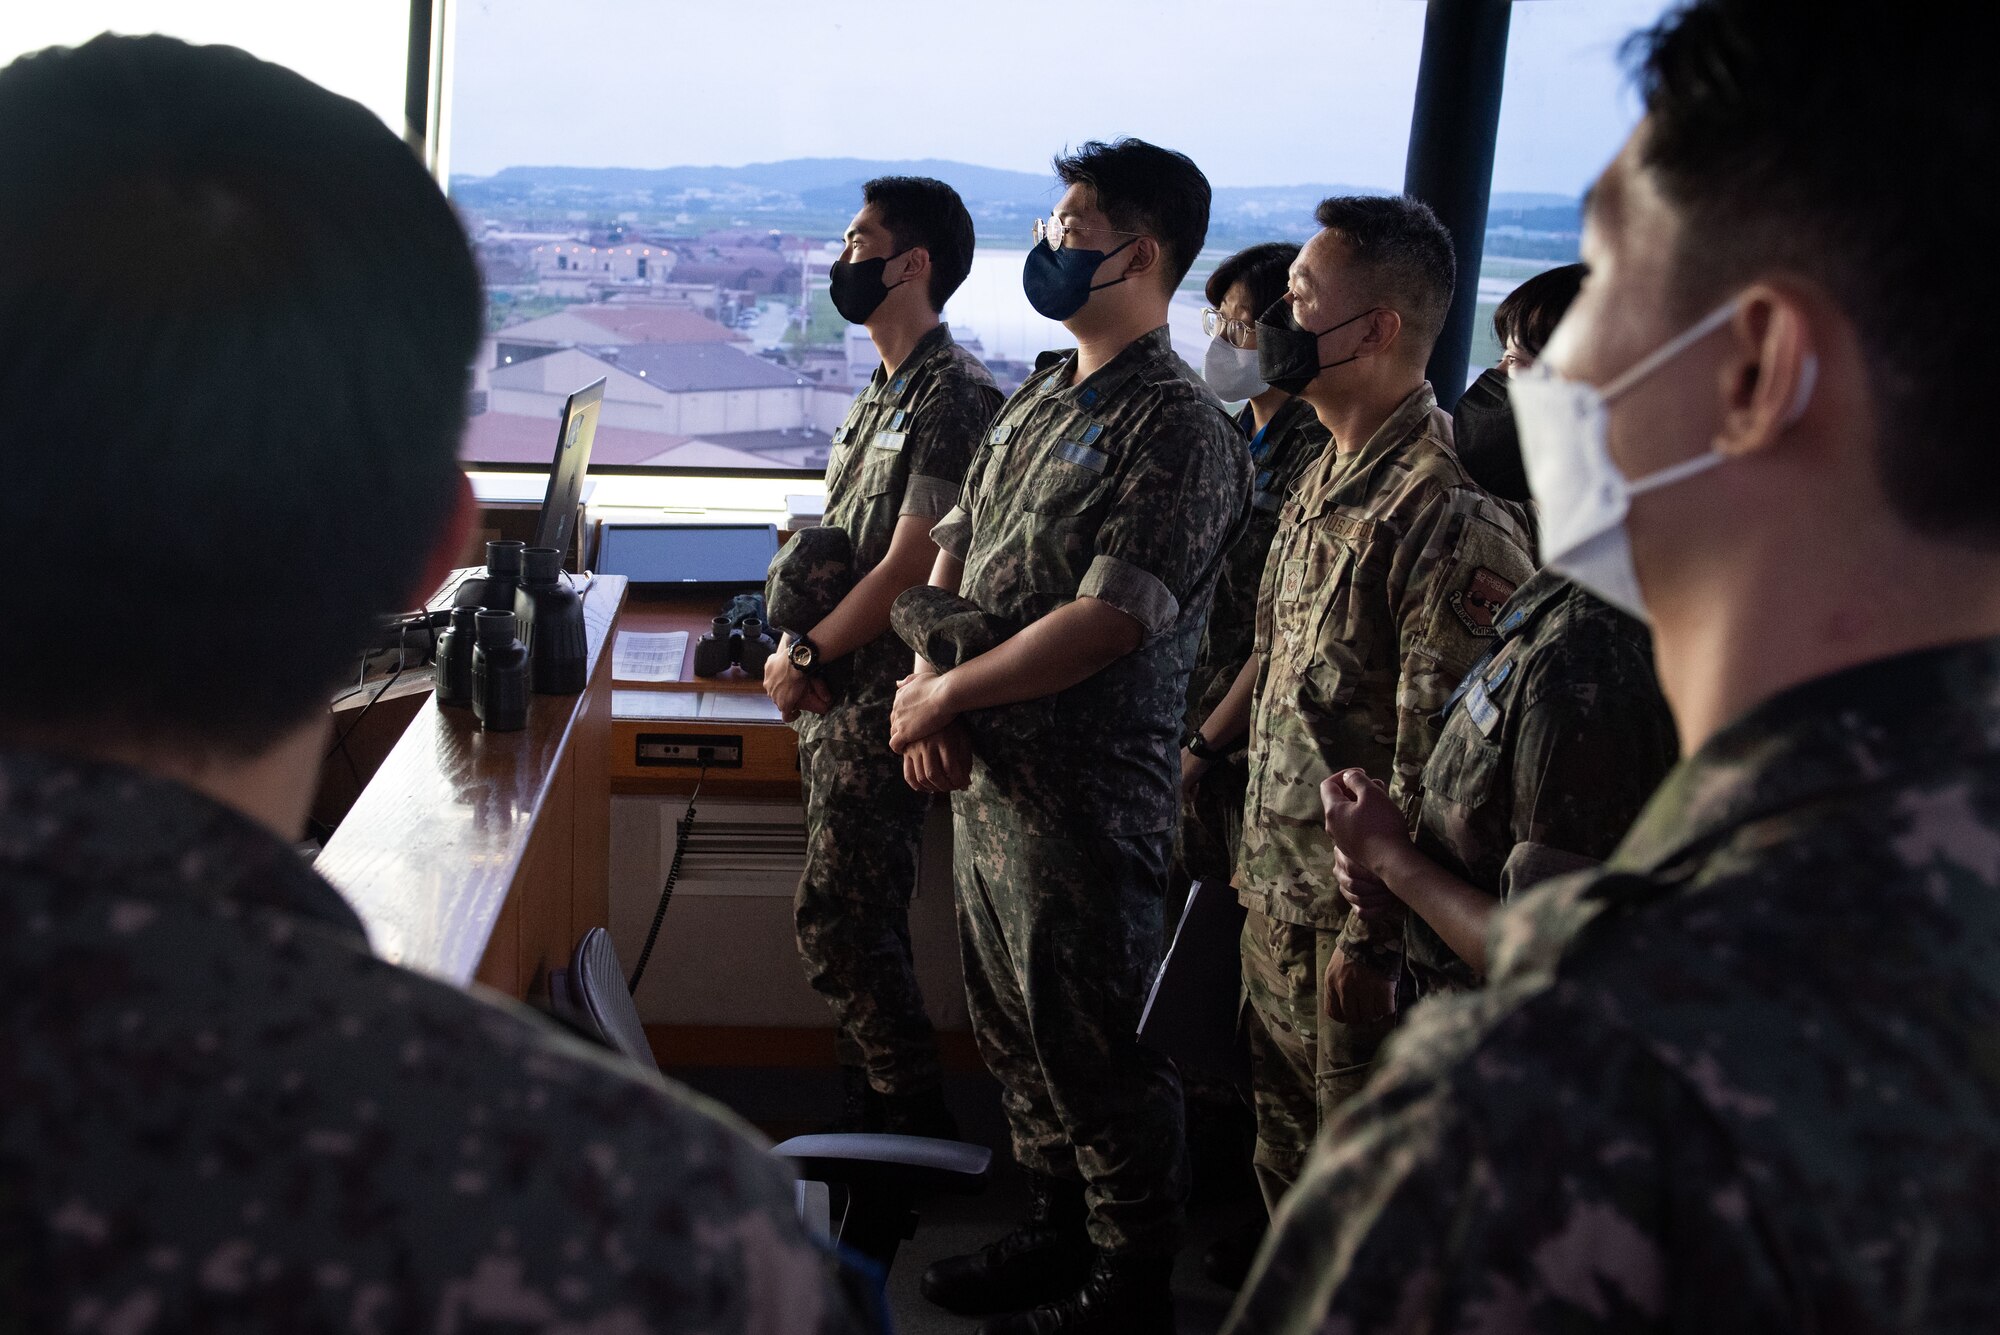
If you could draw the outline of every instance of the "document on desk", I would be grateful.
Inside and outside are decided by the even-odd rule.
[[[683,661],[689,636],[687,632],[652,633],[621,631],[616,638],[613,668],[615,679],[620,681],[675,682],[680,680]]]
[[[613,690],[612,695],[613,718],[630,719],[694,719],[700,717],[700,694],[692,691],[661,691]]]
[[[708,719],[771,722],[782,722],[782,717],[776,705],[766,695],[734,692],[706,692],[702,698],[701,718]]]

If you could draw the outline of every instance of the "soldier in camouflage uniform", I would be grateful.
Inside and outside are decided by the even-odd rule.
[[[1253,379],[1255,360],[1255,319],[1283,295],[1286,271],[1299,247],[1286,243],[1267,243],[1233,255],[1210,274],[1206,291],[1210,304],[1205,320],[1214,341],[1204,375],[1225,399],[1250,395],[1237,421],[1249,436],[1253,476],[1252,504],[1245,527],[1228,551],[1189,687],[1184,736],[1201,751],[1185,749],[1181,759],[1186,797],[1178,851],[1181,888],[1198,879],[1226,883],[1235,868],[1248,775],[1242,746],[1218,750],[1203,740],[1201,728],[1235,683],[1253,649],[1258,585],[1284,502],[1299,478],[1325,448],[1330,436],[1309,403]]]
[[[327,700],[384,611],[427,594],[456,559],[475,511],[455,461],[483,322],[480,277],[457,218],[418,160],[369,110],[235,49],[109,36],[24,57],[0,72],[0,407],[0,527],[33,551],[72,545],[62,576],[19,588],[10,611],[34,632],[0,635],[0,1322],[7,1331],[561,1331],[848,1332],[862,1329],[829,1258],[798,1223],[792,1177],[753,1133],[709,1102],[582,1041],[521,1006],[396,968],[373,955],[358,917],[297,851],[328,743]],[[47,423],[54,402],[77,434],[63,449],[20,448],[22,424]],[[173,571],[148,587],[145,634],[110,610],[129,600],[135,571]],[[103,238],[144,232],[157,252],[140,266]],[[187,673],[162,666],[207,661],[226,642],[235,671]]]
[[[1235,885],[1248,912],[1242,942],[1258,1131],[1255,1167],[1270,1207],[1295,1180],[1319,1127],[1360,1085],[1392,1018],[1387,1011],[1339,1020],[1322,1013],[1322,996],[1349,908],[1333,882],[1334,845],[1323,829],[1319,784],[1335,771],[1357,767],[1384,782],[1406,812],[1438,733],[1438,715],[1462,675],[1494,642],[1496,613],[1533,569],[1517,514],[1467,480],[1450,446],[1450,425],[1421,377],[1454,280],[1450,238],[1423,205],[1396,198],[1343,198],[1322,203],[1320,232],[1294,262],[1288,305],[1259,324],[1260,351],[1273,384],[1289,373],[1335,437],[1286,504],[1260,589],[1256,643],[1258,667],[1249,713],[1249,783]],[[1400,923],[1368,943],[1376,958],[1400,951]]]
[[[1646,117],[1588,197],[1582,247],[1590,278],[1532,374],[1512,386],[1551,565],[1620,607],[1645,613],[1686,755],[1604,867],[1540,884],[1497,911],[1483,990],[1426,1001],[1394,1042],[1367,1092],[1316,1147],[1230,1325],[1236,1335],[1319,1332],[1986,1332],[2000,1327],[2000,1235],[1990,1203],[2000,1161],[2000,533],[1990,440],[1967,428],[1986,403],[1974,330],[2000,295],[1954,240],[2000,226],[2000,198],[1962,163],[1991,143],[2000,114],[1987,54],[1944,25],[1882,22],[1878,7],[1853,0],[1695,0],[1636,44]]]
[[[1091,145],[1056,166],[1070,186],[1054,216],[1065,228],[1029,259],[1026,283],[1040,310],[1066,318],[1080,348],[1030,378],[1002,409],[970,471],[960,503],[935,531],[943,555],[935,580],[1020,632],[941,675],[922,670],[898,696],[895,740],[921,781],[925,746],[958,735],[970,746],[969,786],[954,798],[955,876],[969,1007],[982,1054],[1002,1086],[1015,1155],[1034,1180],[1038,1204],[1029,1223],[978,1254],[941,1261],[925,1275],[926,1294],[958,1311],[1029,1311],[988,1325],[993,1333],[1158,1330],[1172,1319],[1168,1284],[1186,1190],[1179,1085],[1167,1059],[1137,1042],[1137,1020],[1161,952],[1161,913],[1178,805],[1176,758],[1188,676],[1225,552],[1247,504],[1251,468],[1239,434],[1219,402],[1172,352],[1165,323],[1168,296],[1199,249],[1207,222],[1207,183],[1186,157],[1133,140]]]
[[[942,1099],[942,1069],[912,960],[908,916],[929,797],[902,783],[900,760],[887,747],[894,684],[908,671],[909,654],[889,628],[888,608],[898,593],[925,579],[937,551],[927,532],[954,504],[971,454],[1001,398],[983,364],[955,342],[937,313],[970,269],[974,229],[962,202],[950,186],[923,177],[870,180],[833,275],[834,294],[844,313],[867,326],[885,357],[833,436],[824,524],[844,531],[852,543],[854,588],[823,619],[781,628],[788,633],[764,670],[767,690],[796,722],[807,829],[807,862],[794,904],[797,939],[809,982],[830,1000],[838,1022],[838,1050],[852,1093],[872,1092],[883,1111],[855,1127],[954,1138],[957,1128]]]
[[[1348,930],[1363,919],[1403,921],[1406,963],[1417,995],[1474,988],[1485,972],[1484,929],[1494,906],[1538,882],[1606,859],[1678,757],[1673,723],[1654,676],[1649,637],[1643,625],[1551,570],[1541,570],[1519,589],[1500,617],[1497,647],[1459,685],[1419,785],[1417,826],[1413,839],[1401,809],[1359,775],[1335,775],[1326,785],[1327,824],[1363,893],[1345,892],[1354,908]]]

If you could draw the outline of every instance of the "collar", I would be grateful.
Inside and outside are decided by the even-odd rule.
[[[941,322],[923,335],[906,356],[893,381],[889,379],[886,366],[880,363],[871,374],[867,394],[870,401],[886,396],[903,397],[912,379],[929,358],[955,345],[947,322]]]
[[[1547,566],[1539,569],[1515,591],[1496,620],[1495,628],[1502,643],[1520,637],[1552,606],[1558,602],[1575,587],[1567,577]]]
[[[368,948],[361,921],[330,884],[307,868],[289,845],[239,813],[183,785],[128,767],[24,750],[0,749],[0,882],[25,873],[85,893],[110,891],[143,899],[186,901],[190,896],[312,919]]]
[[[1358,491],[1365,492],[1375,467],[1430,432],[1437,401],[1429,381],[1423,382],[1405,398],[1359,450],[1343,455],[1335,446],[1327,449],[1321,463],[1307,513],[1315,506],[1322,510],[1344,502],[1343,498]]]
[[[1128,344],[1109,362],[1081,384],[1065,384],[1074,369],[1079,351],[1072,349],[1045,373],[1047,378],[1039,388],[1044,397],[1091,411],[1100,411],[1114,400],[1125,385],[1163,356],[1170,356],[1172,351],[1168,326],[1162,325]]]
[[[1923,650],[1857,666],[1796,686],[1757,707],[1720,732],[1670,774],[1613,857],[1612,867],[1653,873],[1746,823],[1835,794],[1890,784],[1914,774],[2000,752],[2000,638]]]

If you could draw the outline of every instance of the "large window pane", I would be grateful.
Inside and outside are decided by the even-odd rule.
[[[867,176],[894,171],[938,175],[960,189],[975,217],[980,247],[972,275],[944,314],[1010,387],[1040,351],[1069,342],[1062,329],[1029,309],[1019,285],[1032,219],[1060,194],[1047,166],[1052,153],[1090,138],[1134,134],[1191,154],[1218,189],[1208,249],[1175,300],[1172,325],[1178,350],[1199,364],[1201,280],[1229,252],[1257,241],[1309,235],[1313,203],[1334,190],[1396,190],[1401,183],[1425,8],[1408,0],[1086,0],[1057,9],[887,0],[856,6],[777,0],[753,6],[637,0],[465,0],[455,19],[449,186],[478,245],[491,293],[491,340],[479,368],[468,460],[545,464],[562,396],[601,373],[611,379],[595,459],[608,466],[816,468],[855,388],[876,364],[866,333],[842,326],[825,295],[827,268]]]
[[[1501,300],[1525,279],[1578,258],[1581,193],[1615,153],[1639,118],[1640,108],[1618,54],[1625,36],[1661,18],[1675,0],[1531,0],[1513,5],[1508,56],[1469,374],[1474,377],[1496,363],[1501,351],[1492,334],[1491,315]]]

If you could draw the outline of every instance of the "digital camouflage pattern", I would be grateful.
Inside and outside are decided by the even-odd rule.
[[[1137,1039],[1138,1021],[1159,960],[1167,857],[1164,839],[1154,836],[1049,836],[985,822],[957,821],[953,855],[970,1021],[983,1058],[1001,1086],[1015,1159],[1029,1172],[1084,1185],[1091,1241],[1103,1250],[1160,1255],[1176,1249],[1189,1182],[1184,1153],[1181,1087],[1171,1061]]]
[[[791,1175],[747,1129],[718,1107],[496,996],[476,997],[377,960],[348,905],[281,840],[193,791],[122,768],[0,750],[0,1008],[0,1327],[99,1332],[266,1331],[565,1331],[844,1332],[858,1329],[829,1261],[797,1225]]]
[[[1085,1183],[1091,1239],[1106,1250],[1163,1255],[1177,1245],[1186,1186],[1181,1091],[1169,1062],[1137,1041],[1137,1022],[1162,950],[1162,910],[1178,796],[1178,731],[1189,673],[1225,550],[1247,507],[1251,469],[1237,427],[1171,347],[1164,327],[1135,341],[1081,384],[1070,384],[1076,354],[1065,354],[1031,377],[1000,411],[958,505],[933,534],[964,566],[960,592],[1000,630],[1024,626],[1086,595],[1130,614],[1145,630],[1141,647],[1059,695],[965,716],[975,750],[971,789],[954,795],[956,887],[969,1004],[976,1038],[1002,1088],[1017,1155],[1030,1170]]]
[[[1070,384],[1076,354],[1066,354],[1032,377],[1004,404],[970,469],[960,502],[933,533],[941,547],[965,563],[959,593],[1004,624],[1024,626],[1082,596],[1096,597],[1131,615],[1146,631],[1142,647],[1058,695],[965,715],[976,751],[971,788],[953,797],[959,817],[1002,821],[1045,834],[1133,834],[1170,831],[1178,819],[1180,730],[1188,679],[1226,549],[1246,510],[1252,470],[1239,432],[1215,397],[1174,353],[1164,326],[1135,341],[1082,384]]]
[[[925,1093],[941,1085],[942,1069],[914,970],[907,914],[914,887],[928,798],[909,789],[888,742],[895,683],[909,673],[910,657],[892,630],[826,668],[824,676],[836,699],[826,715],[801,714],[796,723],[807,832],[807,863],[794,903],[797,940],[809,983],[828,998],[836,1016],[838,1053],[843,1064],[864,1068],[874,1089],[893,1096]],[[904,515],[934,520],[952,508],[971,455],[1001,398],[987,370],[940,325],[922,338],[892,377],[879,366],[833,437],[824,527],[846,534],[853,558],[837,600],[886,557],[898,522]],[[774,569],[772,584],[783,594],[825,599],[841,583],[837,544],[820,537],[793,552],[799,569]],[[809,632],[814,623],[783,628]]]
[[[921,585],[905,590],[891,607],[891,627],[914,655],[919,655],[942,673],[972,658],[989,652],[1021,628],[985,611],[968,599],[935,586]]]
[[[1439,729],[1439,715],[1464,672],[1494,643],[1500,608],[1534,569],[1517,512],[1474,486],[1450,447],[1450,426],[1427,383],[1411,393],[1366,443],[1348,455],[1325,449],[1285,506],[1260,588],[1255,650],[1262,660],[1252,708],[1243,835],[1234,884],[1245,907],[1270,919],[1339,934],[1349,914],[1332,878],[1334,846],[1324,830],[1319,784],[1337,770],[1358,766],[1389,785],[1390,796],[1408,812]],[[1341,1078],[1258,1091],[1260,1111],[1290,1108],[1298,1115],[1259,1117],[1256,1162],[1268,1190],[1304,1159],[1318,1131],[1352,1090],[1384,1029],[1371,1025],[1356,1030],[1321,1014],[1321,984],[1300,966],[1327,953],[1300,940],[1290,955],[1269,963],[1267,982],[1295,985],[1289,994],[1271,990],[1250,1011],[1252,1049],[1272,1055],[1252,1068],[1279,1079],[1288,1071],[1342,1072]],[[1356,952],[1392,974],[1401,949],[1402,923],[1395,920],[1355,939]],[[1317,1108],[1314,1122],[1302,1117],[1308,1098]],[[1261,965],[1246,955],[1246,973]]]
[[[1392,1041],[1373,1083],[1322,1142],[1282,1213],[1229,1327],[1234,1332],[1714,1331],[1987,1332],[2000,1327],[2000,1219],[1991,1208],[2000,1165],[2000,737],[2000,640],[1919,652],[1846,670],[1784,692],[1719,733],[1670,775],[1604,868],[1536,886],[1499,912],[1486,988],[1424,1002]]]
[[[857,582],[853,541],[845,529],[821,524],[801,529],[792,535],[769,564],[765,595],[767,624],[779,631],[809,631],[837,608]]]
[[[1677,733],[1655,677],[1647,627],[1552,570],[1543,569],[1522,586],[1500,616],[1497,650],[1462,682],[1421,780],[1416,846],[1454,875],[1504,900],[1548,877],[1604,861],[1678,759]],[[1413,912],[1404,926],[1407,958],[1419,994],[1477,986],[1478,976]]]
[[[1347,914],[1332,879],[1334,846],[1324,830],[1319,784],[1337,770],[1358,766],[1388,784],[1392,798],[1410,811],[1422,769],[1439,736],[1439,715],[1465,671],[1494,644],[1498,612],[1535,567],[1517,512],[1472,484],[1450,448],[1450,424],[1427,384],[1414,391],[1364,445],[1350,455],[1325,450],[1286,504],[1259,593],[1256,650],[1263,660],[1253,701],[1243,850],[1235,878],[1244,906],[1282,920],[1338,931]]]
[[[1328,445],[1331,436],[1304,399],[1289,398],[1257,434],[1247,406],[1239,416],[1239,426],[1252,433],[1253,488],[1245,525],[1228,549],[1190,683],[1183,733],[1190,736],[1222,700],[1253,650],[1259,585],[1284,502],[1304,472]],[[1244,799],[1248,781],[1245,746],[1239,744],[1204,773],[1182,815],[1177,869],[1183,885],[1198,880],[1226,882],[1233,872],[1240,841]]]
[[[1328,966],[1338,934],[1252,912],[1247,913],[1240,940],[1244,998],[1252,1020],[1246,1027],[1250,1053],[1252,1098],[1257,1134],[1251,1165],[1269,1211],[1299,1178],[1320,1127],[1363,1088],[1381,1044],[1394,1025],[1393,1018],[1379,1024],[1351,1025],[1333,1021],[1314,1003]]]

